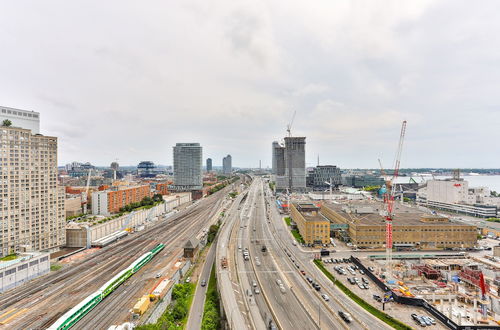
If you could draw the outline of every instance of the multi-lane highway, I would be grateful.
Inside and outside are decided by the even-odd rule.
[[[138,257],[158,243],[166,243],[167,247],[123,285],[105,299],[74,327],[76,329],[103,328],[129,320],[130,315],[129,311],[140,296],[148,292],[155,282],[155,275],[174,261],[181,255],[184,242],[206,227],[207,221],[221,212],[223,199],[227,194],[229,187],[182,211],[165,221],[160,221],[144,231],[136,233],[118,242],[100,250],[93,255],[62,270],[48,275],[0,295],[0,310],[7,311],[13,309],[26,311],[4,325],[13,329],[46,328],[69,309],[77,304]]]
[[[332,285],[331,281],[312,263],[312,254],[307,252],[303,252],[300,248],[292,243],[293,239],[286,225],[278,211],[270,190],[265,186],[266,193],[267,209],[273,235],[276,241],[279,242],[281,247],[290,253],[296,264],[306,272],[306,276],[313,278],[321,287],[321,293],[327,294],[331,300],[327,302],[322,301],[328,308],[331,314],[337,316],[339,311],[349,312],[353,318],[353,322],[349,324],[349,328],[366,329],[390,329],[387,325],[367,312],[348,297],[336,287]],[[318,299],[323,299],[318,295]]]

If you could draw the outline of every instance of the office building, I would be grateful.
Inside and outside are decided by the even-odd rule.
[[[345,186],[360,188],[371,186],[381,186],[385,184],[384,178],[378,176],[366,174],[346,174],[341,176],[341,184]]]
[[[173,147],[174,173],[174,183],[170,188],[170,190],[177,191],[185,191],[198,190],[202,189],[202,148],[199,143],[178,143]]]
[[[292,203],[290,211],[291,217],[295,223],[303,239],[306,244],[325,244],[330,243],[330,221],[319,213],[320,208],[314,204],[309,202],[300,202],[296,203]]]
[[[211,158],[207,158],[206,163],[206,170],[207,172],[211,172],[212,170],[212,160]]]
[[[341,185],[341,175],[340,170],[337,166],[329,165],[322,165],[314,168],[308,172],[308,176],[306,180],[308,187],[314,190],[320,190],[329,189],[331,183],[332,188]]]
[[[0,106],[0,124],[5,120],[10,120],[12,124],[11,127],[17,127],[26,129],[30,130],[32,135],[40,134],[40,115],[38,112],[22,110],[8,107]]]
[[[477,244],[477,227],[465,224],[451,222],[448,218],[423,212],[416,208],[397,203],[394,208],[393,225],[393,244],[395,249],[420,249],[471,248]],[[321,213],[331,221],[332,232],[338,237],[345,240],[349,240],[359,248],[385,248],[386,233],[385,216],[385,206],[383,202],[361,200],[363,201],[354,201],[331,203],[324,203],[321,207]]]
[[[305,156],[305,137],[285,137],[285,143],[284,147],[277,145],[273,143],[273,159],[275,159],[276,167],[276,190],[284,191],[288,189],[290,191],[306,191],[306,179]]]
[[[119,212],[121,208],[129,204],[141,202],[146,197],[151,197],[151,192],[150,185],[145,185],[141,186],[130,187],[122,186],[117,186],[110,190],[92,192],[92,214],[97,215],[108,215]]]
[[[232,159],[231,155],[227,155],[227,156],[223,158],[223,174],[230,175],[232,172]]]
[[[65,244],[65,197],[64,188],[58,187],[57,180],[58,173],[57,162],[57,137],[34,135],[30,129],[11,126],[1,126],[0,131],[1,148],[0,169],[2,178],[0,184],[0,203],[2,210],[0,214],[0,255],[4,256],[14,252],[32,250],[50,250]],[[28,121],[29,127],[32,123]],[[17,116],[20,112],[16,111]]]

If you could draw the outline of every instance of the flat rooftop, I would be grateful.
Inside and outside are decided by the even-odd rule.
[[[360,225],[384,225],[386,208],[383,202],[371,200],[366,200],[354,201],[340,201],[336,203],[328,202],[323,205],[331,209],[346,219],[350,223],[354,223]],[[416,225],[437,226],[441,225],[468,226],[467,224],[453,223],[447,218],[430,214],[422,211],[415,207],[411,207],[395,202],[394,207],[394,226],[401,225]]]
[[[320,208],[315,204],[311,202],[294,202],[293,204],[295,207],[300,213],[304,218],[307,221],[326,221],[331,222],[326,217],[319,213]]]

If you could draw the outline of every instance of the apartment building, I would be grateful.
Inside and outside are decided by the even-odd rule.
[[[330,221],[325,217],[319,213],[320,208],[314,204],[309,202],[298,202],[296,203],[292,203],[291,208],[291,218],[296,224],[298,229],[306,244],[326,244],[330,242]]]
[[[121,208],[127,205],[141,201],[145,197],[151,197],[151,190],[149,185],[141,185],[143,186],[128,187],[118,186],[120,187],[115,187],[111,190],[97,191],[92,194],[92,213],[95,215],[108,215],[119,212]]]
[[[184,191],[199,190],[203,188],[202,181],[203,176],[202,173],[202,146],[198,143],[178,143],[173,148],[173,152],[174,184],[169,187],[171,190],[178,191]]]
[[[35,134],[29,129],[11,126],[0,126],[0,133],[1,148],[0,169],[0,255],[4,256],[15,252],[32,250],[50,250],[65,244],[65,195],[64,188],[58,187],[57,180],[58,171],[57,166],[57,138]],[[15,115],[25,117],[29,122],[27,115],[37,114],[36,121],[39,114],[15,109]],[[3,107],[0,116],[0,122],[11,117],[4,116]],[[10,115],[14,115],[14,110],[10,108]],[[12,120],[13,126],[17,122]],[[23,121],[16,121],[22,125]]]

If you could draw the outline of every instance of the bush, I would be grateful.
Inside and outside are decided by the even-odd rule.
[[[212,330],[221,329],[221,325],[219,312],[220,308],[220,300],[219,295],[217,290],[217,286],[215,274],[215,267],[212,268],[207,290],[201,327],[202,330]]]
[[[289,217],[285,217],[284,220],[288,226],[291,226],[291,218]]]
[[[209,243],[213,241],[218,231],[219,227],[220,226],[215,225],[211,225],[208,232],[207,237],[207,242]]]
[[[298,230],[294,229],[292,230],[291,231],[292,235],[293,235],[297,242],[301,243],[305,243],[305,242]]]

